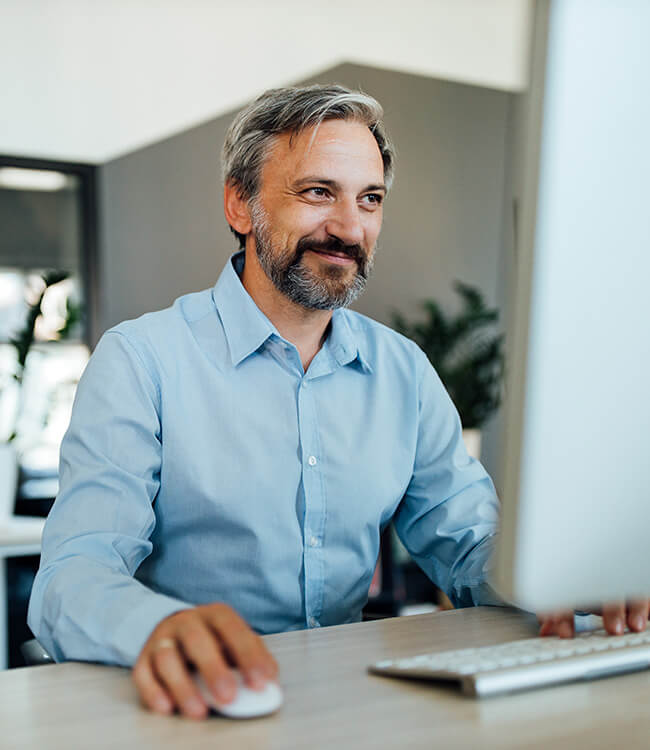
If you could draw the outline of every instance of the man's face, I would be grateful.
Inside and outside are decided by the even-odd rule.
[[[385,194],[382,158],[375,139],[367,126],[356,121],[328,120],[297,135],[283,134],[277,137],[262,169],[260,192],[251,204],[252,232],[260,265],[278,290],[294,302],[308,309],[332,309],[350,304],[363,289],[371,269],[376,242],[381,227],[383,198]]]

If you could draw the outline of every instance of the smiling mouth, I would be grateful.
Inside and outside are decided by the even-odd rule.
[[[338,264],[342,264],[357,263],[356,259],[344,252],[332,250],[330,251],[311,249],[310,251],[322,257],[330,262]]]

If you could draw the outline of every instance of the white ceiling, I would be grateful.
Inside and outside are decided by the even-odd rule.
[[[305,0],[81,0],[0,0],[2,43],[0,47],[0,154],[100,163],[234,109],[264,89],[296,81],[345,61],[365,64],[510,90],[521,90],[526,84],[531,0],[329,0],[325,3]]]

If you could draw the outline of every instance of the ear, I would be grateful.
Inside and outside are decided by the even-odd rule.
[[[225,217],[230,226],[239,233],[245,236],[251,231],[252,227],[248,205],[248,199],[243,198],[237,186],[234,183],[230,182],[224,186],[224,209]]]

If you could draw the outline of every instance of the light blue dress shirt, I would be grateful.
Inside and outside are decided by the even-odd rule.
[[[304,373],[297,349],[283,338],[250,298],[239,278],[244,259],[240,252],[229,261],[213,289],[180,297],[171,308],[117,325],[102,337],[79,384],[71,421],[61,448],[60,491],[46,524],[40,570],[34,584],[27,622],[56,660],[75,659],[132,665],[153,628],[163,618],[187,606],[218,601],[229,604],[258,632],[267,633],[359,621],[379,551],[380,532],[392,518],[405,546],[428,575],[460,606],[493,600],[485,579],[499,512],[493,485],[481,464],[466,455],[457,412],[426,357],[414,343],[382,325],[349,310],[336,310],[324,345]]]

